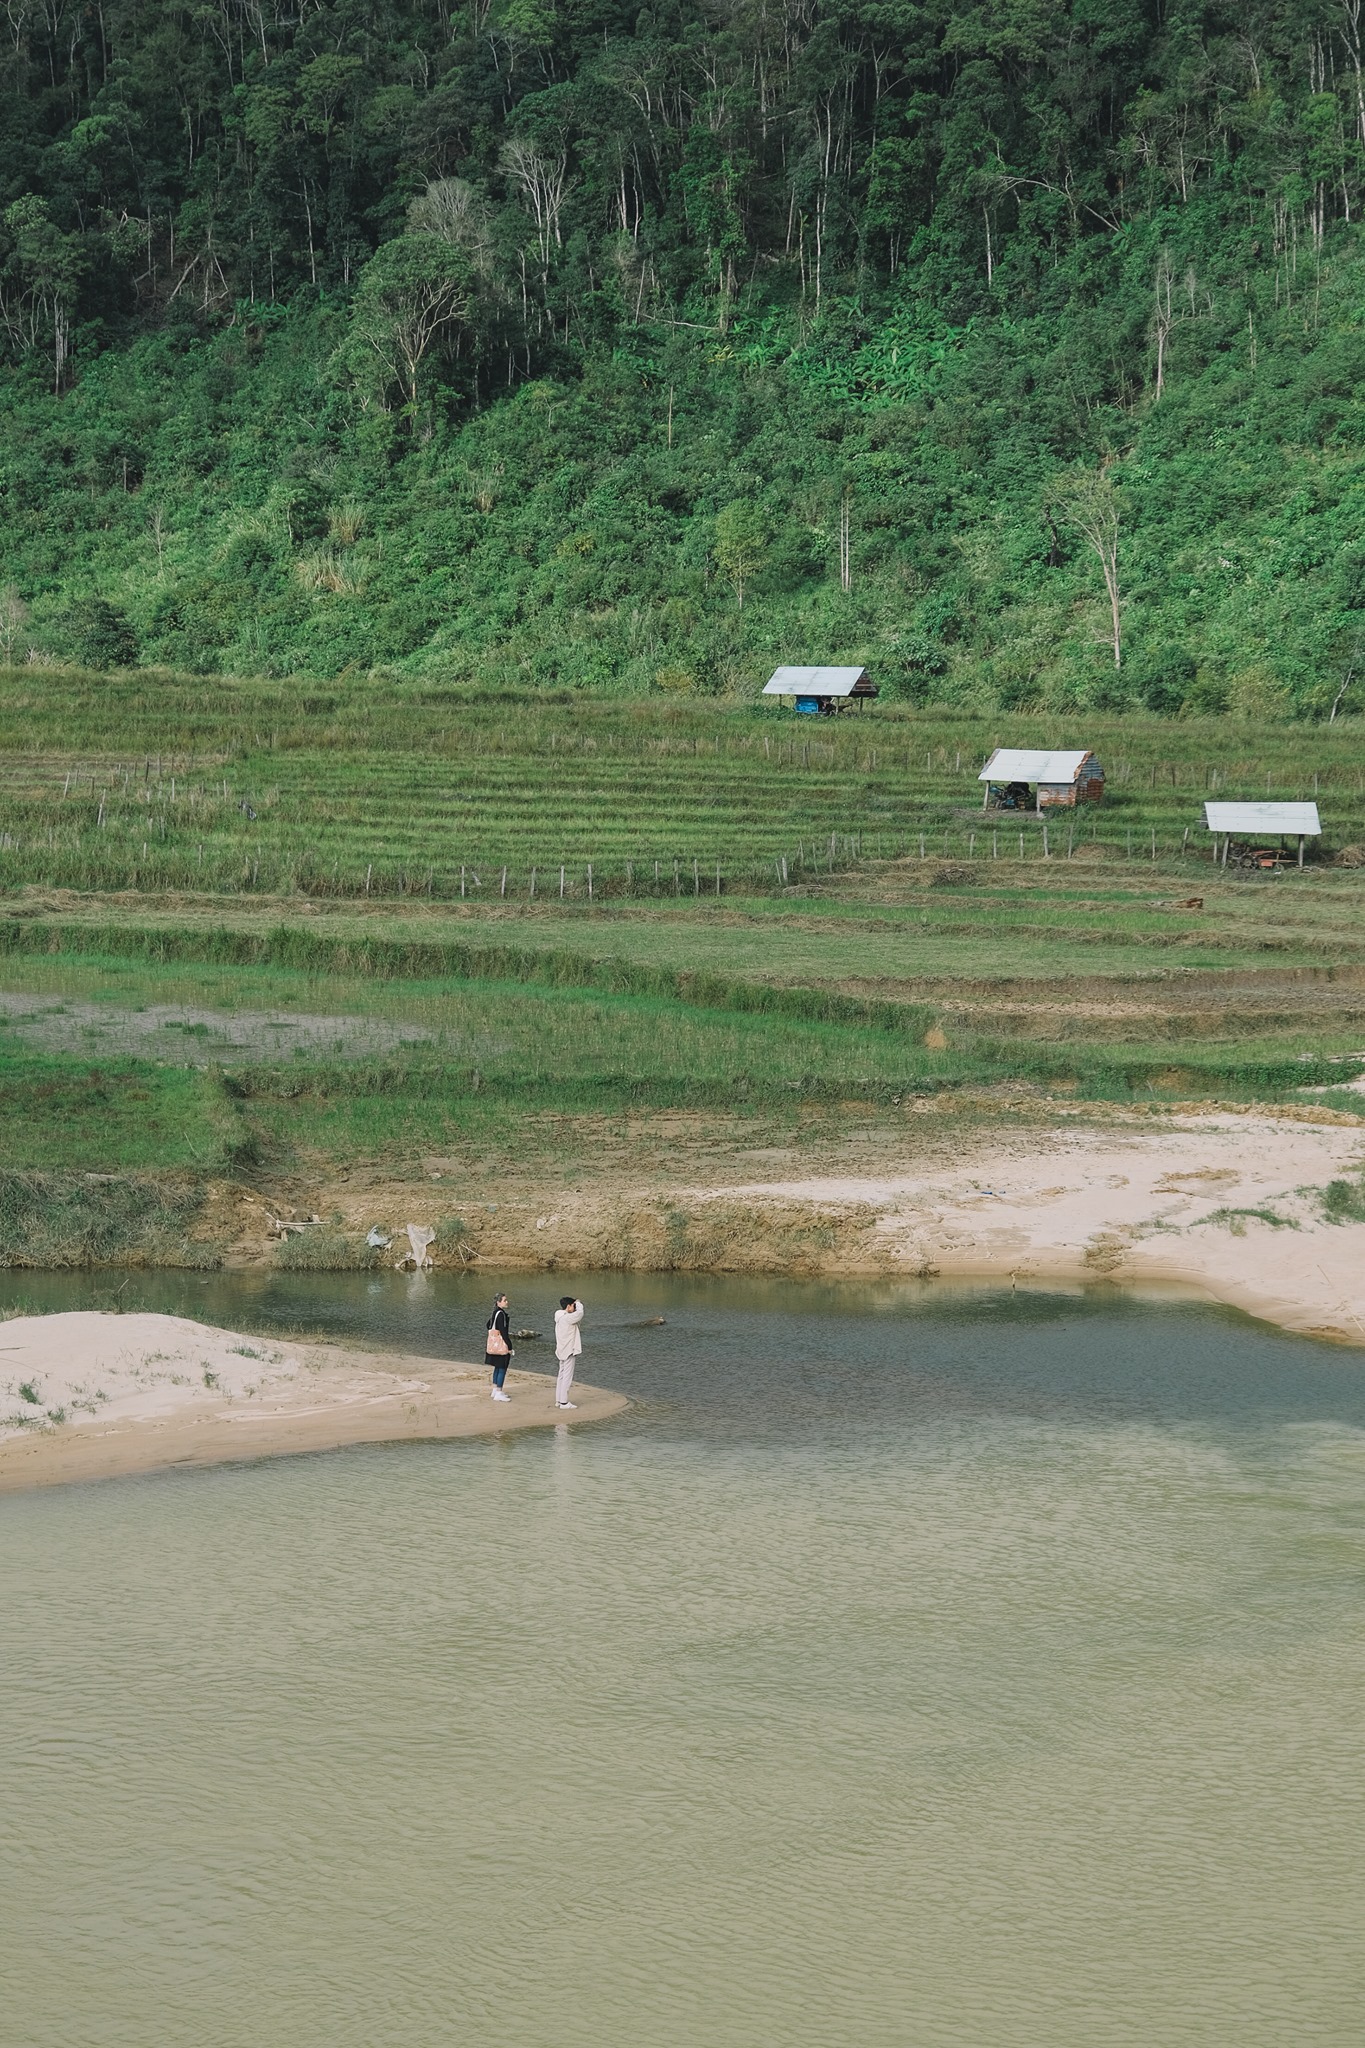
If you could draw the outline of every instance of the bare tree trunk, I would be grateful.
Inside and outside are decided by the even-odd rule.
[[[1102,552],[1100,557],[1111,607],[1111,619],[1114,665],[1117,671],[1121,666],[1121,631],[1117,549],[1117,535],[1113,547],[1107,556]]]
[[[1054,501],[1060,516],[1084,540],[1099,561],[1110,606],[1110,638],[1116,670],[1121,667],[1122,651],[1119,567],[1119,507],[1107,464],[1098,473],[1074,472]]]
[[[1156,378],[1154,402],[1159,402],[1163,394],[1166,352],[1174,321],[1171,291],[1171,275],[1169,263],[1163,251],[1158,263],[1155,285],[1155,301],[1151,327],[1151,332],[1156,345]]]
[[[1342,0],[1345,26],[1340,33],[1351,60],[1354,74],[1357,121],[1357,140],[1365,143],[1365,70],[1362,65],[1362,15],[1364,0]]]
[[[315,286],[317,281],[316,256],[313,233],[313,225],[310,201],[308,195],[308,184],[306,176],[302,181],[302,193],[305,210],[311,283]]]

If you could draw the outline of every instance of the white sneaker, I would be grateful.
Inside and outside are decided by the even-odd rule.
[[[578,1404],[577,1404],[568,1401],[556,1404],[557,1408],[561,1410],[576,1410]]]
[[[496,1401],[505,1402],[510,1401],[511,1397],[506,1392],[499,1388],[494,1388],[492,1392],[492,1399]]]

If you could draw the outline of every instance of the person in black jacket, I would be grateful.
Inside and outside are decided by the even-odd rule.
[[[496,1401],[508,1402],[512,1397],[505,1391],[504,1382],[512,1354],[507,1294],[501,1292],[496,1298],[493,1312],[488,1320],[485,1363],[491,1367],[493,1375],[492,1398]]]

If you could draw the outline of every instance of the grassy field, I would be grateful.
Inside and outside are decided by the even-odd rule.
[[[1202,1099],[1365,1108],[1347,1084],[1365,1065],[1365,868],[1338,861],[1270,877],[1215,870],[1197,829],[1204,793],[1319,795],[1333,853],[1365,841],[1365,732],[1147,722],[1085,726],[1111,775],[1105,804],[1075,823],[1002,825],[977,811],[976,765],[995,741],[1058,738],[1055,727],[878,711],[813,731],[753,706],[432,702],[343,683],[312,699],[282,686],[24,672],[3,678],[4,811],[0,831],[0,1106],[6,1138],[0,1193],[0,1263],[213,1258],[197,1216],[214,1186],[321,1192],[358,1172],[398,1181],[441,1175],[451,1205],[513,1171],[565,1187],[579,1174],[662,1171],[672,1133],[739,1148],[910,1144],[923,1109],[978,1123]]]
[[[781,892],[897,856],[1027,864],[1068,859],[1100,865],[1208,861],[1201,805],[1207,796],[1319,797],[1330,851],[1365,843],[1365,737],[1354,722],[1323,726],[923,713],[888,704],[835,721],[797,720],[776,707],[683,700],[481,702],[465,694],[344,678],[326,691],[253,681],[25,669],[0,673],[0,750],[6,764],[0,826],[0,888],[36,884],[97,891],[190,888],[222,893],[516,902]],[[995,744],[1056,744],[1059,738],[1095,747],[1109,772],[1105,804],[1062,821],[984,818],[978,770]]]
[[[675,1109],[777,1113],[858,1102],[889,1112],[914,1095],[1023,1089],[1100,1101],[1218,1096],[1280,1099],[1351,1078],[1365,1033],[1365,876],[1347,872],[1249,885],[1222,884],[1200,913],[1161,910],[1146,893],[1111,891],[1047,944],[1036,922],[1057,906],[1020,882],[1014,899],[956,884],[951,917],[927,940],[916,908],[837,899],[784,916],[772,905],[747,914],[695,904],[670,917],[651,906],[545,919],[412,911],[402,920],[272,904],[269,918],[153,906],[67,905],[58,916],[20,899],[0,927],[3,1084],[11,1160],[38,1166],[59,1149],[87,1169],[175,1162],[220,1167],[255,1154],[278,1161],[316,1151],[336,1160],[466,1140],[523,1115]],[[1221,950],[1190,922],[1208,916],[1232,926]],[[1308,927],[1290,944],[1297,904]]]

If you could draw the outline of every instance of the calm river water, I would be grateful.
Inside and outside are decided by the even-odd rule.
[[[1061,1295],[597,1276],[584,1280],[588,1376],[637,1397],[620,1422],[489,1442],[388,1447],[0,1498],[3,2017],[6,2048],[789,2048],[1264,2048],[1360,2042],[1365,1861],[1365,1353],[1317,1348],[1207,1307]],[[468,1357],[488,1287],[384,1277],[136,1277],[122,1299],[246,1326],[342,1331]],[[94,1304],[109,1284],[12,1275],[8,1294],[47,1307]],[[512,1320],[544,1329],[563,1278],[517,1281]]]

